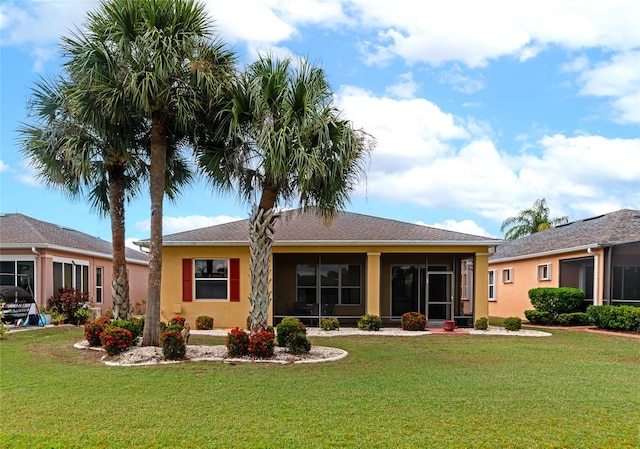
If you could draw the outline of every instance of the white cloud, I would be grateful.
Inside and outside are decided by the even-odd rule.
[[[0,161],[0,172],[8,171],[10,169],[9,165],[8,165],[1,160]]]
[[[398,79],[396,83],[392,85],[387,87],[386,91],[388,95],[398,98],[405,99],[409,99],[414,98],[416,93],[420,88],[419,84],[414,81],[412,72],[408,72],[398,76]]]
[[[579,92],[583,95],[611,98],[610,106],[614,111],[614,119],[622,123],[640,123],[640,51],[632,51],[615,55],[609,61],[601,63],[591,68],[585,68],[579,79],[582,86]]]
[[[194,215],[190,216],[176,217],[163,216],[163,234],[171,234],[196,229],[202,228],[224,223],[240,220],[243,218],[223,215],[211,217],[211,216]],[[142,231],[150,231],[150,220],[148,219],[135,223],[135,229]]]
[[[480,236],[494,237],[483,228],[479,226],[472,220],[466,220],[458,221],[449,219],[444,221],[443,223],[428,224],[418,221],[417,224],[427,226],[458,232]]]
[[[455,64],[451,69],[441,72],[440,77],[440,82],[442,83],[451,85],[454,90],[467,94],[472,94],[484,89],[485,85],[484,81],[480,79],[475,79],[462,74],[462,70],[458,64]]]

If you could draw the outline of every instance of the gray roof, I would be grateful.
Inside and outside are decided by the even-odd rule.
[[[112,258],[112,246],[111,242],[71,229],[47,222],[41,221],[19,213],[0,214],[0,248],[57,248],[77,252],[96,253]],[[134,261],[147,262],[148,258],[145,253],[126,247],[126,258]]]
[[[425,226],[349,212],[339,212],[330,226],[326,226],[312,209],[302,214],[300,209],[280,212],[280,219],[276,223],[274,229],[274,245],[308,244],[313,245],[390,243],[399,244],[407,243],[422,244],[487,244],[492,245],[499,244],[501,240]],[[248,244],[249,230],[248,219],[164,236],[164,244],[186,244],[225,243]]]
[[[640,210],[623,209],[618,211],[581,220],[565,224],[524,237],[509,241],[497,248],[495,254],[491,257],[492,261],[503,259],[518,258],[544,253],[555,252],[577,248],[605,246],[610,246],[636,242],[640,242]]]

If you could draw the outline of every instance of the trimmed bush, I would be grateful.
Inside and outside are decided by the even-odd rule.
[[[123,352],[132,345],[133,339],[131,332],[126,329],[112,326],[106,328],[101,334],[101,344],[103,349],[111,356],[117,355]]]
[[[159,344],[162,348],[164,357],[169,360],[180,360],[185,358],[186,352],[186,344],[183,336],[180,331],[174,330],[167,330],[169,331],[162,332],[159,339]]]
[[[323,330],[327,331],[340,329],[339,328],[339,322],[337,318],[322,318],[320,321],[320,326]]]
[[[238,327],[234,327],[227,335],[225,341],[225,345],[227,349],[228,355],[232,357],[237,357],[247,355],[249,352],[249,344],[250,338],[248,333],[243,329]]]
[[[105,328],[111,324],[111,320],[107,316],[102,316],[93,321],[88,323],[84,325],[84,334],[86,339],[91,347],[98,347],[102,345],[101,336]]]
[[[425,330],[427,323],[425,315],[417,312],[408,312],[403,314],[401,318],[401,329],[409,331],[421,331]]]
[[[551,314],[554,322],[559,314],[577,312],[582,305],[585,297],[584,293],[581,289],[566,287],[560,287],[558,288],[536,288],[529,290],[528,295],[535,310],[542,312],[546,312]]]
[[[358,329],[369,331],[378,331],[382,326],[382,321],[379,316],[375,315],[365,314],[367,315],[362,315],[357,324]]]
[[[174,316],[173,318],[169,320],[168,325],[168,326],[175,325],[177,325],[176,324],[181,326],[184,327],[186,323],[186,318],[178,316]]]
[[[286,347],[287,351],[294,354],[308,353],[311,348],[311,344],[305,334],[298,333],[290,334],[287,340]]]
[[[273,332],[267,331],[262,331],[260,332],[256,332],[250,336],[249,343],[249,354],[256,358],[269,358],[273,357],[275,344],[274,340],[275,336]]]
[[[482,317],[477,319],[474,324],[474,328],[477,330],[487,330],[488,328],[489,322],[487,318],[486,317]]]
[[[56,310],[60,313],[66,316],[70,324],[81,324],[85,321],[83,316],[76,316],[77,309],[88,307],[90,303],[88,293],[79,291],[74,288],[60,288],[56,294],[49,299],[49,307]]]
[[[640,307],[635,307],[626,305],[614,306],[610,305],[596,306],[591,305],[587,309],[587,313],[591,322],[600,328],[605,329],[618,330],[625,331],[640,332]]]
[[[524,314],[526,318],[530,324],[543,325],[547,325],[551,324],[553,320],[551,314],[547,312],[544,312],[536,310],[524,310]]]
[[[582,312],[576,312],[574,313],[570,313],[562,314],[558,315],[557,321],[560,326],[585,326],[590,324],[589,314]]]
[[[196,317],[196,329],[201,330],[208,330],[213,329],[213,325],[214,321],[213,317],[204,315],[203,315]]]
[[[508,317],[504,319],[504,326],[506,330],[513,331],[519,331],[521,328],[522,324],[522,320],[518,317]]]
[[[300,334],[306,336],[307,329],[302,322],[300,322],[298,318],[292,317],[285,317],[277,326],[277,345],[281,347],[286,347],[289,336],[293,334]]]
[[[142,334],[144,327],[144,316],[139,318],[128,320],[121,319],[113,320],[111,323],[112,326],[124,328],[128,330],[132,333],[133,340],[134,344]]]

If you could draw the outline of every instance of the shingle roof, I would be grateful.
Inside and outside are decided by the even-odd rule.
[[[556,227],[508,242],[498,247],[490,260],[513,258],[542,253],[589,246],[608,246],[636,242],[640,241],[640,210],[623,209],[618,211],[561,225]]]
[[[274,245],[298,243],[322,244],[341,243],[405,242],[470,244],[498,244],[501,240],[408,223],[349,212],[339,212],[329,227],[312,211],[302,213],[297,209],[280,213],[281,219],[276,222],[274,230]],[[169,244],[190,243],[222,243],[227,242],[248,243],[249,230],[248,219],[164,236],[164,242]]]
[[[97,253],[112,257],[112,246],[111,242],[71,229],[47,222],[41,221],[19,213],[0,214],[0,247],[6,248],[31,247],[41,248],[46,247],[55,247],[79,251]],[[144,262],[148,261],[147,254],[129,248],[125,248],[127,259]]]

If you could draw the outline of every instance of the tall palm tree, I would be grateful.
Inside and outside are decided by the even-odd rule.
[[[555,218],[549,218],[550,211],[544,198],[536,200],[533,206],[520,212],[517,216],[510,217],[503,221],[500,231],[503,232],[508,229],[505,235],[505,240],[512,240],[546,230],[552,227],[568,222],[568,216],[564,216]]]
[[[342,119],[332,102],[333,94],[322,69],[309,64],[306,60],[274,59],[269,56],[262,56],[239,76],[231,90],[228,108],[213,121],[217,130],[228,130],[228,134],[211,138],[210,145],[199,154],[199,163],[216,188],[226,191],[236,190],[240,198],[253,206],[250,221],[250,325],[252,332],[266,329],[270,301],[269,272],[273,227],[275,219],[274,208],[297,202],[303,210],[313,206],[319,215],[328,221],[345,205],[351,192],[364,172],[365,157],[373,145],[373,139],[362,130],[356,130],[349,121]]]
[[[149,278],[147,312],[142,341],[143,346],[157,345],[160,327],[160,296],[162,261],[162,230],[163,200],[166,182],[167,151],[172,135],[183,137],[185,143],[190,143],[195,135],[198,121],[206,110],[213,108],[219,91],[233,70],[234,56],[214,35],[212,25],[202,4],[193,0],[104,0],[96,11],[90,13],[83,36],[97,48],[104,47],[118,56],[112,65],[110,74],[106,78],[94,70],[92,64],[96,50],[91,50],[82,58],[75,59],[69,68],[74,79],[82,80],[80,84],[91,86],[103,111],[111,112],[111,121],[118,122],[122,115],[131,113],[146,120],[150,127],[150,175],[151,225],[149,257]]]
[[[56,80],[42,80],[35,85],[30,105],[31,116],[35,122],[23,125],[17,130],[22,136],[22,151],[36,171],[38,177],[51,187],[59,188],[74,198],[87,194],[92,206],[101,215],[109,215],[111,219],[112,241],[112,288],[113,312],[116,318],[130,319],[129,288],[125,252],[125,200],[134,196],[138,191],[147,166],[144,162],[138,140],[142,124],[133,118],[115,125],[105,121],[96,108],[88,90],[79,87],[70,81],[60,78]]]

